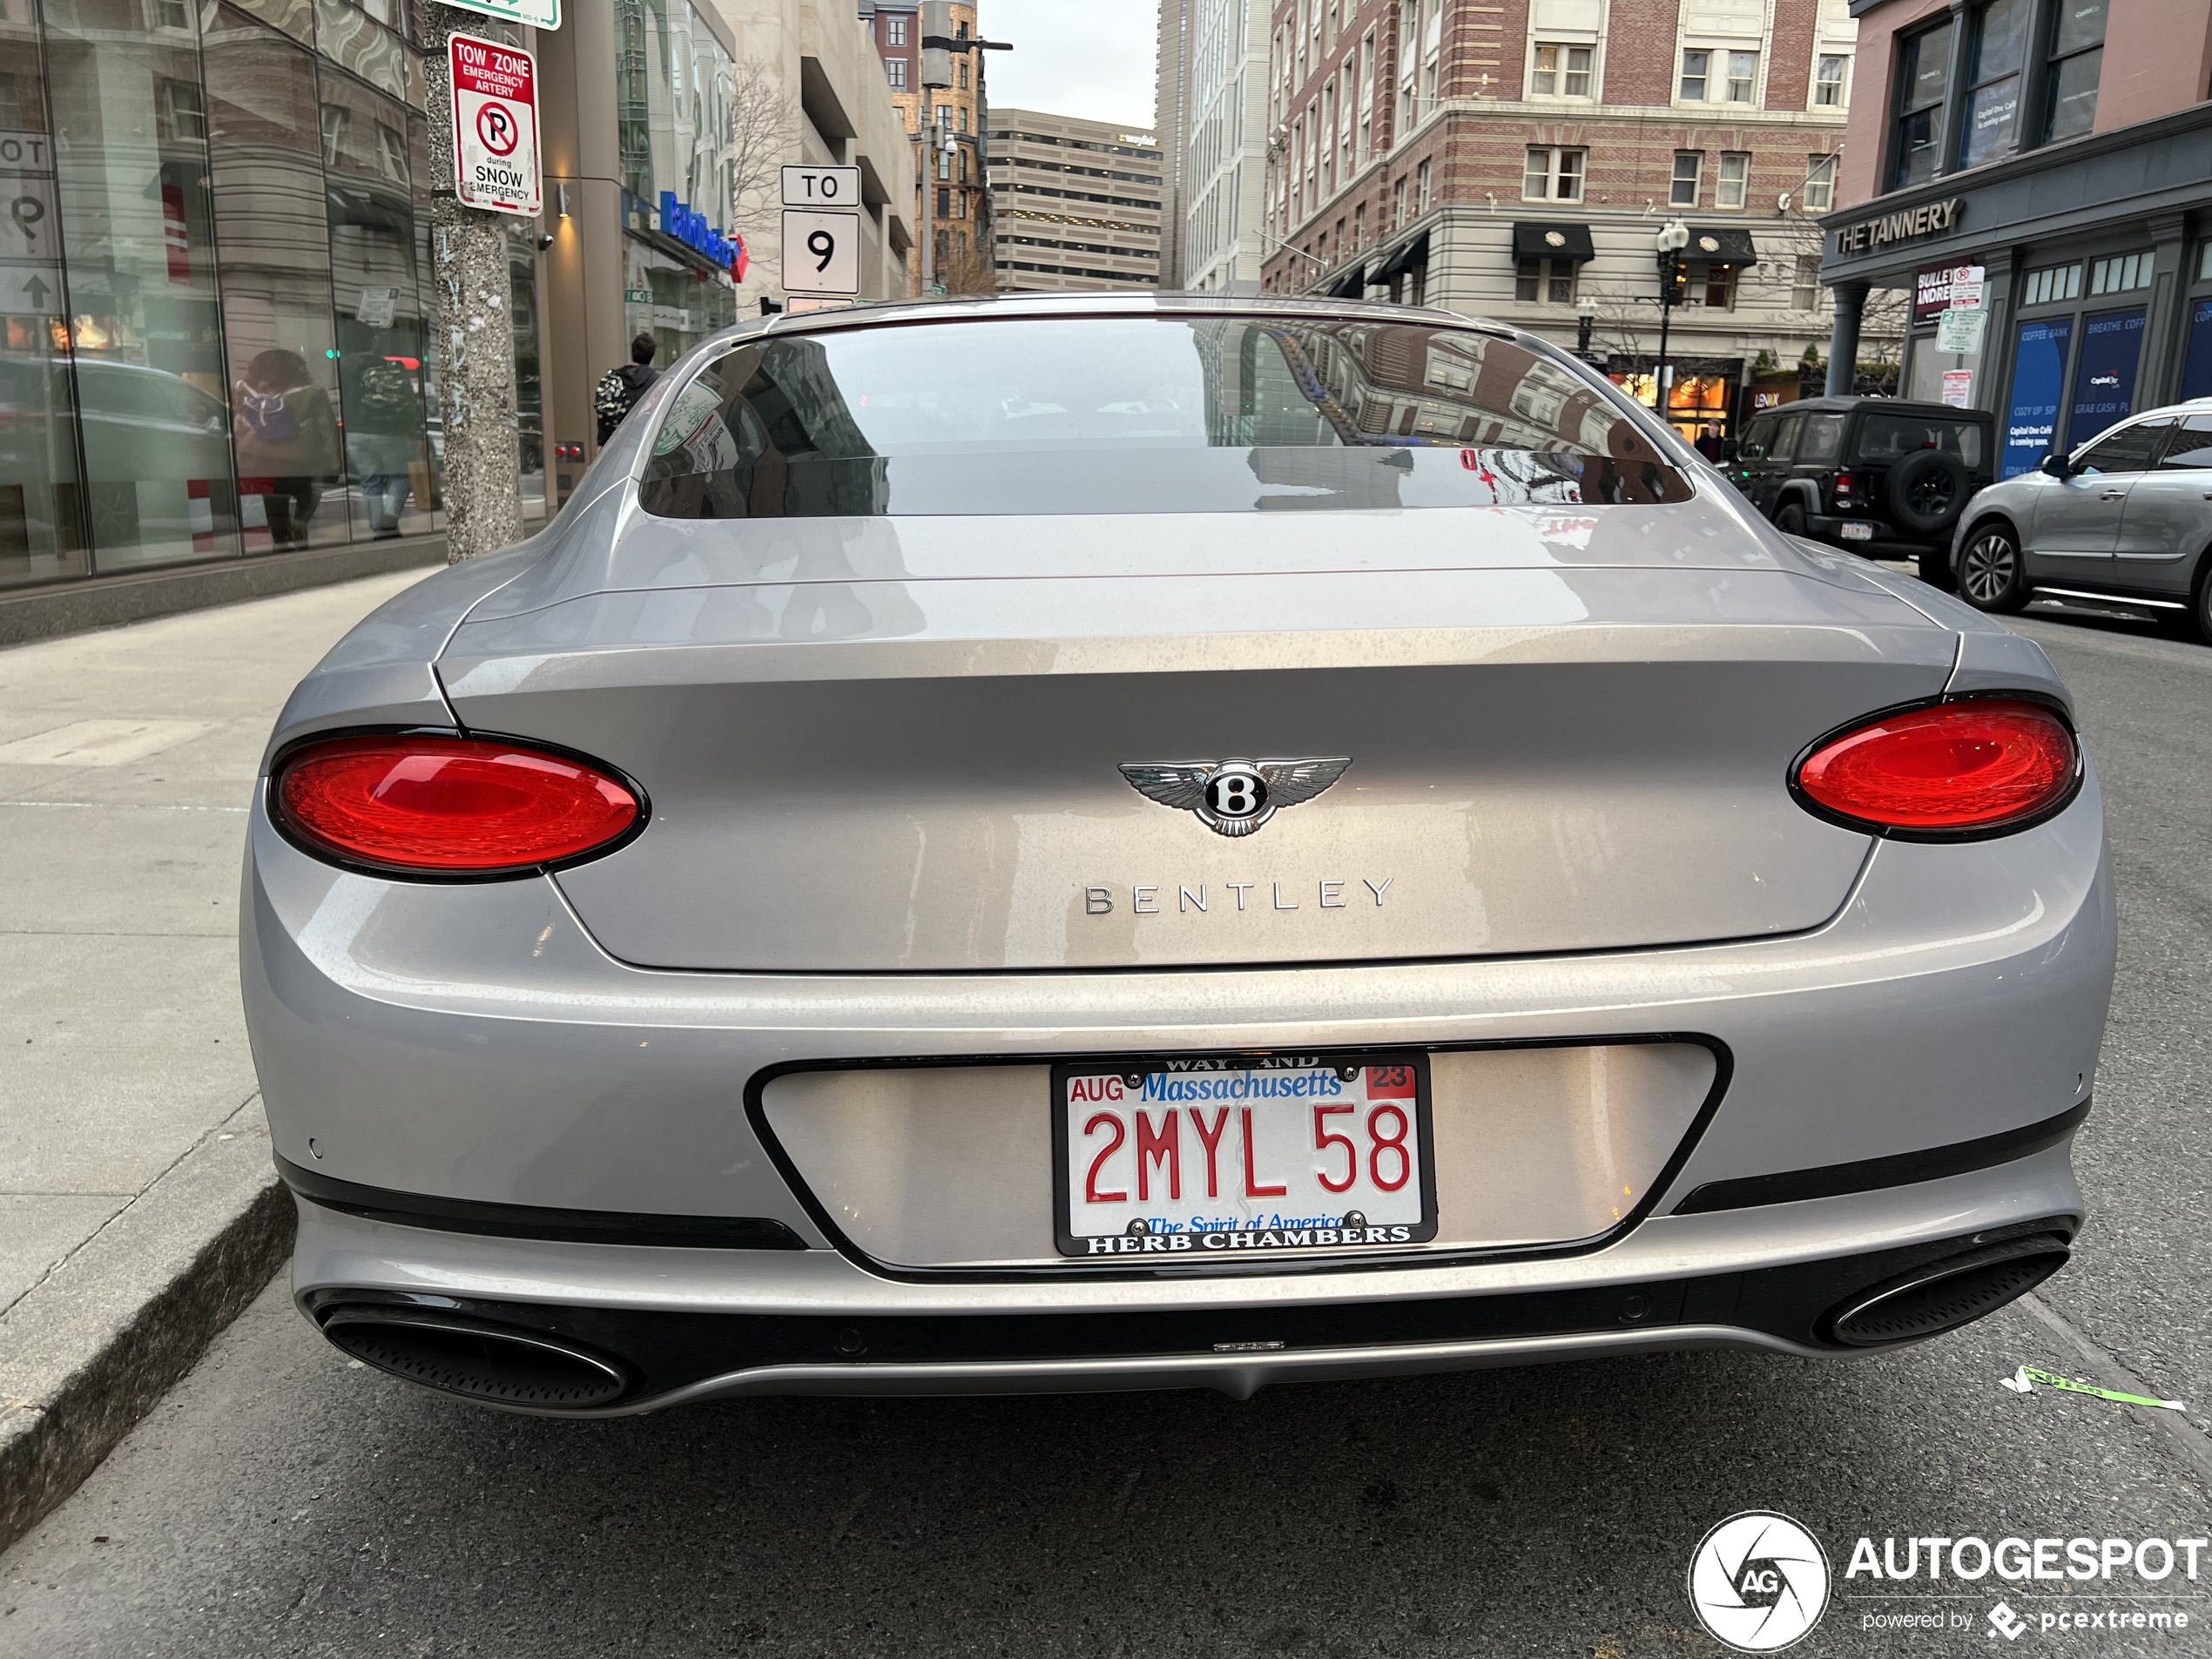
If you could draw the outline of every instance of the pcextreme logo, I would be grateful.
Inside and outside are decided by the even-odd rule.
[[[1726,1647],[1744,1653],[1775,1653],[1798,1642],[1817,1625],[1829,1602],[1831,1567],[1818,1540],[1793,1519],[1774,1512],[1748,1511],[1728,1517],[1707,1533],[1694,1553],[1689,1573],[1689,1595],[1696,1615],[1707,1632]]]

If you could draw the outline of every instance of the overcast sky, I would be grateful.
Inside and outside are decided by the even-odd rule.
[[[978,0],[979,30],[985,38],[1013,42],[1014,51],[990,54],[987,85],[990,105],[1104,120],[1149,132],[1152,126],[1157,14],[1154,0]]]

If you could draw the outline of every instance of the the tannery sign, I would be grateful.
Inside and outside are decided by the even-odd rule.
[[[1837,253],[1840,255],[1861,253],[1896,241],[1952,230],[1957,226],[1964,201],[1956,198],[1852,223],[1837,232]]]

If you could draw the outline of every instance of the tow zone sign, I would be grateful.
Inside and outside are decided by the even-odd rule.
[[[463,206],[524,217],[536,217],[543,206],[536,97],[536,66],[532,54],[496,42],[455,33],[449,41],[456,197]]]

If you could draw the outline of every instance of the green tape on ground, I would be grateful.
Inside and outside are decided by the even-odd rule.
[[[2018,1374],[2031,1382],[2062,1391],[2079,1393],[2121,1403],[2180,1411],[2186,1410],[2182,1401],[2163,1399],[2107,1389],[2067,1378],[2038,1367],[2022,1366]]]

